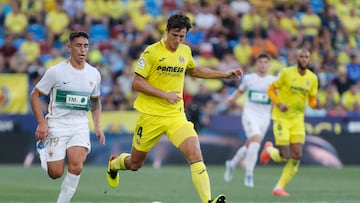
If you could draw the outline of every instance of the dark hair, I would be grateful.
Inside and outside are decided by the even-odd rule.
[[[262,58],[265,58],[270,61],[270,59],[269,55],[265,54],[266,53],[262,53],[258,55],[256,59],[258,60]]]
[[[167,29],[168,31],[175,28],[176,29],[181,29],[186,28],[187,33],[192,27],[189,17],[181,13],[177,13],[169,17],[168,21],[167,22]]]
[[[85,32],[81,31],[74,31],[76,32],[71,32],[69,36],[69,41],[71,42],[76,38],[81,37],[85,37],[83,38],[89,39],[89,34]]]

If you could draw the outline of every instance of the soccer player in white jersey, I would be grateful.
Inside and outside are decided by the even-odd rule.
[[[70,53],[70,57],[66,60],[51,67],[37,84],[31,93],[30,100],[33,112],[38,124],[35,133],[35,140],[45,143],[45,157],[47,164],[47,172],[50,178],[57,179],[61,177],[64,173],[65,163],[65,156],[67,159],[67,172],[63,180],[60,193],[57,200],[58,203],[66,203],[70,202],[77,188],[84,163],[91,148],[90,143],[90,132],[88,122],[88,111],[91,111],[94,124],[94,132],[99,139],[101,144],[105,144],[104,132],[100,128],[100,115],[101,111],[100,90],[101,75],[97,69],[86,62],[89,44],[89,35],[85,32],[72,32],[69,37],[67,48]],[[44,118],[39,97],[50,94],[50,101],[47,114]]]
[[[224,176],[225,182],[230,182],[234,171],[236,167],[246,157],[246,170],[244,180],[244,185],[248,187],[254,187],[253,176],[254,169],[258,158],[258,152],[260,148],[260,145],[268,129],[271,119],[271,102],[266,93],[269,86],[275,80],[274,76],[268,74],[269,62],[269,56],[265,54],[261,54],[257,57],[255,66],[256,72],[248,74],[243,77],[239,87],[232,95],[227,98],[227,102],[232,103],[242,94],[247,93],[247,99],[244,105],[244,108],[242,116],[242,125],[247,137],[246,143],[240,148],[232,159],[226,161],[226,170]]]

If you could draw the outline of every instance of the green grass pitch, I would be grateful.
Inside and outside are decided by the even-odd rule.
[[[223,181],[224,166],[210,165],[208,171],[211,181],[213,197],[221,192],[227,196],[227,203],[360,203],[360,166],[349,166],[339,169],[322,167],[300,166],[298,173],[288,186],[287,191],[292,195],[288,198],[271,196],[271,191],[283,168],[279,166],[258,166],[255,170],[255,188],[250,189],[243,186],[243,179],[244,169],[239,168],[235,171],[233,180],[230,184]],[[112,189],[108,186],[105,177],[106,166],[97,166],[85,165],[76,194],[73,198],[73,203],[90,203],[94,202],[105,203],[119,202],[124,203],[150,203],[154,201],[160,201],[164,203],[200,203],[199,199],[192,184],[189,167],[182,165],[167,165],[157,170],[147,165],[137,172],[127,171],[121,171],[120,184],[118,188]],[[55,202],[63,179],[52,180],[41,170],[39,165],[35,165],[29,168],[24,168],[20,165],[0,165],[0,203],[20,203],[31,202],[42,203]]]

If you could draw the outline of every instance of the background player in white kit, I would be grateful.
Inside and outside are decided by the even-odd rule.
[[[244,185],[248,187],[254,187],[253,178],[254,167],[255,167],[258,157],[258,152],[260,148],[260,144],[264,137],[271,121],[271,102],[266,93],[268,88],[276,78],[273,76],[268,74],[269,63],[270,57],[265,54],[261,54],[256,58],[256,62],[255,66],[256,72],[248,74],[243,77],[239,87],[227,100],[227,102],[231,103],[235,102],[238,97],[246,92],[248,93],[247,99],[244,105],[244,109],[242,115],[242,125],[247,137],[246,143],[240,148],[232,159],[225,162],[226,170],[224,176],[224,180],[229,183],[232,179],[232,176],[235,169],[244,158],[246,158],[246,170],[244,180]]]
[[[76,190],[84,163],[91,148],[90,143],[90,132],[88,122],[88,111],[91,111],[94,124],[94,131],[99,139],[101,144],[105,144],[105,138],[103,132],[100,128],[100,115],[101,111],[100,92],[100,85],[101,77],[99,71],[86,62],[89,44],[89,35],[85,32],[72,32],[69,37],[69,42],[67,46],[70,56],[68,59],[50,68],[39,82],[31,93],[30,98],[32,109],[35,117],[38,123],[35,134],[35,140],[45,142],[45,157],[47,164],[47,174],[53,179],[59,178],[64,174],[64,160],[66,155],[68,163],[67,173],[62,183],[60,193],[57,200],[58,203],[66,203],[70,202]],[[40,96],[50,94],[50,101],[48,109],[48,113],[44,118],[40,102]]]

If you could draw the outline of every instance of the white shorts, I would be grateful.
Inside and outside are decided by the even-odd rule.
[[[49,132],[49,136],[46,137],[45,143],[46,161],[49,162],[61,160],[65,159],[66,153],[67,148],[75,146],[79,146],[87,148],[89,153],[91,149],[90,140],[90,132],[89,127],[87,122],[77,120],[73,120],[69,121],[69,120],[64,121],[54,120],[48,121]],[[71,122],[71,124],[68,123]]]
[[[270,124],[270,118],[267,118],[250,115],[243,114],[242,119],[242,125],[243,127],[247,138],[249,138],[255,135],[259,135],[261,137],[261,141],[265,136],[267,131]]]

